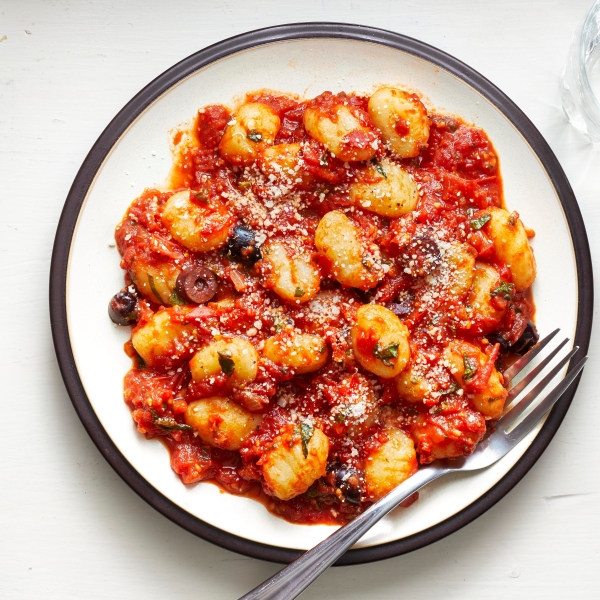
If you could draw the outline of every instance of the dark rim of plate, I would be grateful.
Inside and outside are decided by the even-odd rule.
[[[233,37],[208,47],[186,58],[163,73],[143,89],[116,115],[100,136],[85,159],[70,189],[58,226],[52,255],[50,277],[50,311],[53,340],[62,376],[76,411],[93,441],[109,463],[128,485],[148,503],[175,523],[204,539],[229,550],[264,560],[287,563],[297,558],[303,552],[258,543],[223,531],[204,522],[172,503],[138,473],[116,447],[99,421],[86,395],[76,368],[68,331],[66,301],[67,268],[72,238],[83,202],[94,177],[113,146],[138,115],[155,100],[184,78],[211,63],[249,48],[282,41],[300,39],[337,38],[384,45],[423,59],[448,71],[479,92],[498,108],[517,128],[541,161],[559,197],[569,225],[576,260],[578,279],[578,308],[576,333],[574,343],[581,348],[578,357],[586,355],[591,334],[593,307],[593,279],[590,252],[584,224],[577,202],[567,178],[554,154],[540,133],[522,111],[502,92],[479,73],[455,58],[427,44],[397,33],[360,25],[312,22],[276,26],[253,31]],[[575,394],[577,381],[556,405],[528,450],[506,475],[486,493],[466,508],[439,524],[413,535],[393,542],[349,551],[338,560],[337,565],[360,564],[392,557],[418,549],[451,534],[483,514],[513,488],[529,470],[544,451],[559,427]]]

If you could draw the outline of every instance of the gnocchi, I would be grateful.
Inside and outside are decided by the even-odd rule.
[[[174,239],[190,250],[202,253],[218,248],[224,245],[228,239],[233,222],[232,218],[224,204],[219,199],[214,199],[209,202],[202,200],[194,201],[194,193],[190,190],[185,190],[172,195],[164,206],[162,214],[162,221]]]
[[[307,133],[313,138],[322,144],[336,157],[343,161],[358,161],[369,160],[375,155],[378,145],[378,138],[372,129],[366,126],[364,116],[361,120],[360,110],[350,106],[341,99],[335,96],[319,97],[320,102],[315,101],[306,108],[303,119]]]
[[[250,102],[242,105],[227,126],[219,145],[220,155],[231,164],[244,166],[251,164],[255,161],[262,146],[272,144],[281,126],[280,118],[269,105],[256,102]]]
[[[262,420],[262,415],[252,414],[226,397],[212,397],[192,402],[188,405],[185,415],[186,424],[193,427],[203,441],[211,446],[231,451],[239,450],[245,438],[258,427]]]
[[[312,334],[283,331],[265,341],[263,355],[277,365],[292,368],[298,375],[318,370],[328,362],[329,356],[329,350],[325,341],[321,336]]]
[[[365,468],[365,479],[368,498],[374,501],[378,500],[416,472],[418,465],[413,440],[400,429],[386,429],[388,440],[368,456]]]
[[[355,357],[362,367],[383,378],[392,378],[398,375],[406,366],[410,357],[410,352],[408,340],[409,336],[408,329],[393,312],[380,305],[374,304],[360,306],[357,312],[357,323],[352,329],[352,345]]]
[[[192,378],[196,381],[205,381],[222,374],[226,376],[226,384],[223,390],[230,390],[243,387],[256,379],[258,370],[258,352],[251,343],[242,338],[231,338],[214,341],[197,352],[190,361],[190,367]]]
[[[488,359],[480,349],[470,343],[456,341],[448,345],[444,351],[444,358],[458,384],[464,388],[466,383],[473,378],[485,366]],[[488,419],[496,419],[501,416],[508,393],[503,386],[503,377],[493,366],[482,388],[468,393],[469,398],[477,410]]]
[[[489,208],[490,219],[486,227],[493,242],[496,255],[509,266],[516,291],[524,291],[532,285],[536,276],[536,263],[524,226],[516,213],[512,213],[500,208]]]
[[[320,221],[315,234],[315,244],[320,253],[326,257],[331,263],[331,273],[334,279],[344,286],[368,290],[375,286],[384,275],[379,248],[374,244],[362,240],[358,229],[346,215],[339,211],[330,211]]]
[[[262,267],[267,276],[266,282],[282,299],[299,304],[308,302],[316,295],[320,288],[321,277],[319,269],[308,252],[297,249],[297,245],[292,244],[281,241],[269,241],[263,247],[263,260]]]
[[[370,165],[360,180],[352,184],[349,191],[351,200],[355,206],[359,206],[382,216],[391,218],[400,216],[415,209],[419,199],[419,191],[413,177],[398,165],[388,160],[383,160]]]
[[[385,87],[375,92],[369,100],[368,107],[369,116],[381,132],[383,138],[394,155],[399,158],[415,157],[427,144],[429,136],[429,122],[426,109],[416,94],[411,94],[395,88]]]
[[[466,328],[473,333],[489,333],[497,329],[504,315],[506,307],[499,307],[498,303],[494,303],[494,298],[501,283],[500,275],[494,267],[482,262],[476,262],[474,275],[471,287],[467,295],[465,313]]]
[[[319,429],[309,424],[301,424],[296,428],[275,438],[270,449],[262,461],[261,468],[264,479],[266,492],[282,500],[287,500],[305,492],[313,482],[325,474],[327,458],[329,451],[329,441],[327,436]]]
[[[136,352],[143,360],[145,364],[151,367],[170,366],[181,363],[190,355],[195,345],[196,326],[192,324],[181,323],[181,318],[189,311],[183,307],[170,307],[168,308],[161,308],[151,316],[149,320],[135,328],[132,333],[132,345]]]

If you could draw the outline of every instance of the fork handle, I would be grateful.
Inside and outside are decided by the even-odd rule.
[[[449,469],[436,466],[430,466],[421,469],[414,475],[399,485],[352,521],[341,527],[319,544],[305,553],[296,560],[248,593],[239,600],[291,600],[295,598],[332,564],[353,545],[375,524],[399,504],[428,483],[447,473]]]

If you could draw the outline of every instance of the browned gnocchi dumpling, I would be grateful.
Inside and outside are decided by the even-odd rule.
[[[324,94],[313,101],[305,110],[303,120],[307,133],[313,138],[324,145],[333,155],[343,161],[357,161],[370,160],[375,154],[379,144],[378,136],[366,124],[367,114],[362,118],[360,109],[350,106],[338,97]]]
[[[131,277],[137,288],[144,297],[152,302],[168,305],[174,304],[172,295],[176,285],[178,275],[181,271],[179,266],[168,260],[160,261],[154,260],[150,262],[143,256],[135,258],[132,262],[129,271]]]
[[[149,367],[172,365],[182,362],[190,354],[190,346],[195,340],[196,325],[192,324],[181,323],[181,318],[189,309],[177,307],[160,308],[148,321],[133,329],[132,334],[132,343],[135,350]]]
[[[446,347],[443,354],[445,363],[460,386],[464,388],[467,382],[478,374],[479,369],[483,368],[487,361],[487,357],[479,348],[467,342],[455,340]],[[496,419],[501,416],[508,393],[504,387],[502,375],[493,367],[483,390],[466,394],[476,409],[489,419]]]
[[[262,270],[266,277],[266,285],[271,287],[283,299],[298,304],[310,301],[319,290],[321,279],[320,270],[309,253],[298,244],[292,244],[281,241],[269,241],[262,246],[263,259],[262,264]]]
[[[374,244],[363,240],[358,229],[350,219],[343,213],[339,211],[330,211],[320,221],[315,234],[315,244],[320,253],[327,257],[331,263],[331,276],[345,286],[366,290],[374,287],[384,275],[379,248]]]
[[[369,499],[376,501],[385,495],[402,482],[410,477],[417,471],[418,465],[414,444],[411,438],[399,429],[386,429],[388,440],[368,456],[365,467],[365,477],[367,493]]]
[[[466,329],[476,333],[489,333],[497,329],[506,310],[498,308],[493,302],[493,295],[499,288],[501,281],[498,271],[491,265],[481,262],[475,262],[475,273],[471,287],[466,297],[465,318],[467,325]]]
[[[214,341],[197,352],[189,362],[193,380],[201,382],[222,374],[227,377],[227,382],[223,389],[228,390],[243,387],[256,379],[258,368],[258,353],[252,344],[243,338],[233,338]]]
[[[229,162],[235,165],[249,165],[255,161],[262,146],[266,144],[272,144],[280,128],[280,119],[270,106],[262,103],[252,102],[241,105],[229,123],[219,144],[220,155]]]
[[[394,380],[399,397],[404,400],[415,403],[422,401],[430,395],[433,390],[431,384],[427,379],[423,371],[423,367],[419,366],[411,357],[411,364],[401,372]]]
[[[271,177],[276,181],[282,183],[288,187],[296,187],[299,185],[308,185],[313,181],[313,177],[307,170],[303,168],[302,153],[302,147],[300,143],[290,143],[288,144],[278,144],[262,148],[259,152],[257,163],[261,172],[267,177]]]
[[[191,402],[188,406],[185,415],[186,424],[194,428],[202,440],[211,446],[227,450],[238,450],[246,437],[259,426],[263,415],[252,414],[231,400],[225,397],[212,397]]]
[[[443,259],[445,286],[453,300],[461,300],[467,293],[471,287],[475,274],[475,252],[469,245],[458,242],[452,242],[444,246]]]
[[[492,239],[497,256],[510,267],[514,285],[517,291],[524,291],[533,284],[536,276],[536,263],[525,229],[517,213],[512,213],[500,208],[490,208],[489,213],[491,218],[486,226],[487,231]]]
[[[369,100],[368,111],[371,119],[381,132],[382,136],[390,150],[399,158],[405,158],[417,156],[422,148],[426,146],[429,136],[429,122],[426,109],[418,96],[395,88],[385,87],[374,93]]]
[[[409,333],[407,328],[393,312],[378,304],[361,305],[356,314],[357,321],[353,328],[351,333],[354,356],[363,368],[381,377],[392,378],[398,375],[406,366],[410,357],[410,350],[408,341]]]
[[[209,203],[203,199],[196,199],[193,191],[189,190],[174,193],[163,207],[162,216],[162,221],[176,241],[194,252],[206,252],[223,246],[228,239],[233,222],[232,217],[223,203],[217,199],[212,199]]]
[[[329,358],[329,350],[325,341],[320,335],[283,331],[265,340],[263,355],[277,365],[293,368],[298,375],[318,370],[326,364]]]
[[[376,213],[382,216],[391,218],[398,217],[415,209],[419,199],[419,192],[414,178],[402,168],[391,161],[385,159],[375,164],[371,164],[357,182],[352,184],[349,191],[351,199],[354,205]]]
[[[305,492],[315,480],[325,475],[329,444],[328,437],[319,429],[307,423],[302,423],[297,427],[280,435],[275,438],[270,449],[261,460],[261,468],[264,479],[264,487],[266,492],[282,500],[287,500]]]

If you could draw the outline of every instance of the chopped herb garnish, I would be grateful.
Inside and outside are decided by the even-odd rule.
[[[482,228],[491,218],[490,214],[485,214],[471,221],[471,227],[476,230],[478,230]]]
[[[158,301],[158,302],[162,304],[164,303],[160,295],[155,286],[153,275],[147,274],[149,285],[153,294]]]
[[[473,359],[472,359],[465,353],[463,353],[463,361],[464,369],[463,380],[469,380],[475,375],[477,371],[477,367]]]
[[[194,431],[194,428],[186,424],[182,424],[177,422],[173,417],[159,417],[158,413],[154,409],[150,408],[150,411],[152,415],[154,424],[161,429],[168,431],[178,430],[181,431]]]
[[[232,359],[229,351],[222,352],[218,351],[218,360],[223,373],[230,378],[233,374],[235,369],[235,363]]]
[[[136,355],[138,363],[138,367],[139,369],[143,369],[147,367],[147,365],[145,361],[141,356],[140,354],[136,352]]]
[[[503,399],[500,397],[490,397],[492,398],[488,398],[488,402],[490,403]]]
[[[263,137],[261,133],[256,130],[252,130],[248,132],[247,137],[247,138],[256,143],[262,141]]]
[[[238,186],[242,188],[247,188],[251,186],[251,182],[249,181],[240,181],[239,183],[238,181]]]
[[[195,200],[202,203],[208,203],[209,199],[208,194],[205,190],[200,190],[202,191],[194,192],[193,195]]]
[[[305,293],[304,290],[298,287],[296,287],[294,294],[295,297],[300,297],[304,296]]]
[[[326,347],[324,344],[320,349],[320,351],[319,349],[320,354],[324,354],[326,351]]]
[[[335,416],[335,421],[339,423],[340,423],[344,422],[351,412],[351,407],[349,406],[345,406],[341,408],[341,409]]]
[[[307,497],[312,499],[317,497],[321,495],[320,494],[318,490],[318,481],[315,481],[307,491],[306,494]]]
[[[298,426],[296,430],[299,434],[301,438],[303,454],[306,459],[308,456],[308,445],[313,435],[314,431],[314,427],[310,424],[305,421]]]
[[[387,179],[387,175],[383,167],[377,157],[373,157],[370,162],[375,166],[376,171],[386,179]]]
[[[169,301],[170,304],[174,306],[177,305],[185,305],[186,301],[181,298],[177,292],[176,289],[173,289],[170,296]]]
[[[511,300],[514,293],[514,284],[502,281],[500,285],[490,292],[490,296],[496,296],[500,295],[502,297],[507,300]]]
[[[328,152],[324,152],[320,157],[319,159],[319,163],[323,166],[328,166],[329,162],[329,154]]]
[[[378,341],[373,349],[373,356],[381,360],[385,366],[394,366],[390,359],[398,357],[398,350],[399,344],[390,344],[384,348],[380,346]]]
[[[450,387],[445,389],[440,392],[441,395],[447,395],[452,394],[458,391],[459,390],[459,386],[456,382],[452,382],[450,386]]]

